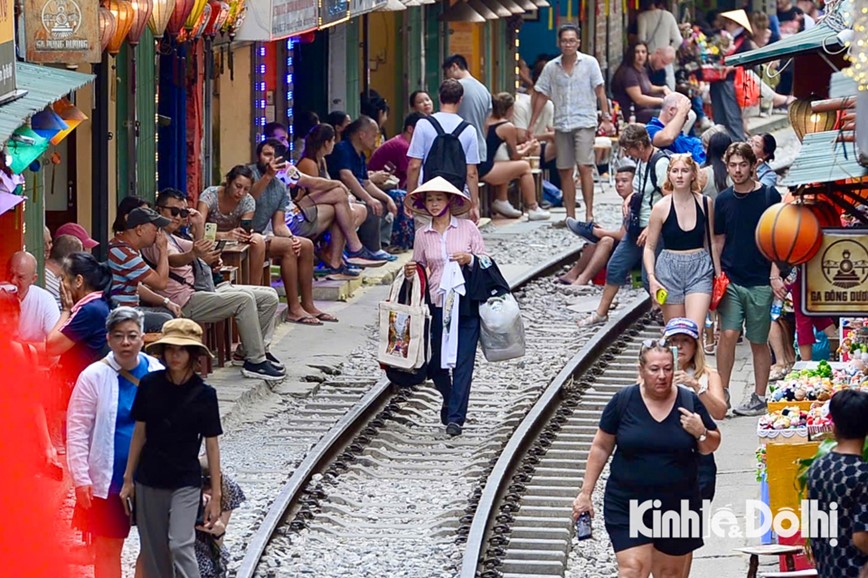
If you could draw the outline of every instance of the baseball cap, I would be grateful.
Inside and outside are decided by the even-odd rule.
[[[152,223],[159,228],[163,228],[171,224],[171,220],[163,217],[153,210],[145,207],[140,207],[131,211],[127,217],[126,224],[126,230],[148,223]]]
[[[664,338],[669,338],[675,335],[682,334],[690,336],[694,339],[698,339],[699,335],[699,329],[695,322],[687,318],[672,318],[667,324],[664,330]]]
[[[85,249],[91,249],[99,245],[100,243],[91,238],[85,228],[76,223],[65,223],[58,228],[55,233],[55,237],[58,237],[62,235],[70,235],[80,240]]]

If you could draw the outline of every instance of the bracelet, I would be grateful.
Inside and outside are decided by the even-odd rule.
[[[781,277],[777,276],[778,277],[769,277],[769,279],[770,281],[781,280]]]

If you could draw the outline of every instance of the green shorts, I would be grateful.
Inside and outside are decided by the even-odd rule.
[[[755,344],[767,344],[771,321],[770,311],[773,300],[773,293],[770,286],[744,287],[730,282],[718,308],[720,327],[722,331],[729,330],[740,331],[744,323],[745,336],[748,341]]]

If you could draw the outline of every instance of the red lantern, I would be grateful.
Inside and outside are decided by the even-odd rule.
[[[153,0],[130,0],[134,11],[133,22],[127,37],[128,43],[132,46],[136,46],[139,42],[150,17],[153,7]]]
[[[174,10],[167,23],[166,30],[170,35],[175,36],[181,31],[188,16],[193,9],[195,4],[195,0],[176,0]]]
[[[211,0],[209,4],[211,11],[209,19],[205,27],[204,35],[213,38],[219,31],[228,16],[230,8],[229,3],[219,0]]]
[[[794,266],[809,261],[818,251],[822,242],[822,232],[819,221],[813,212],[805,205],[777,203],[768,208],[761,217],[755,231],[755,241],[760,251],[766,258],[780,266]]]

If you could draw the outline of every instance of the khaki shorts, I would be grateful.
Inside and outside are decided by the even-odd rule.
[[[774,296],[770,286],[762,286],[749,288],[737,285],[731,282],[728,286],[725,294],[718,308],[720,330],[740,331],[744,323],[745,337],[749,342],[756,344],[767,344],[771,321],[770,310]]]
[[[567,132],[555,131],[555,141],[557,148],[557,158],[556,165],[559,170],[569,169],[579,165],[595,165],[594,148],[596,129],[592,128],[580,128]]]

